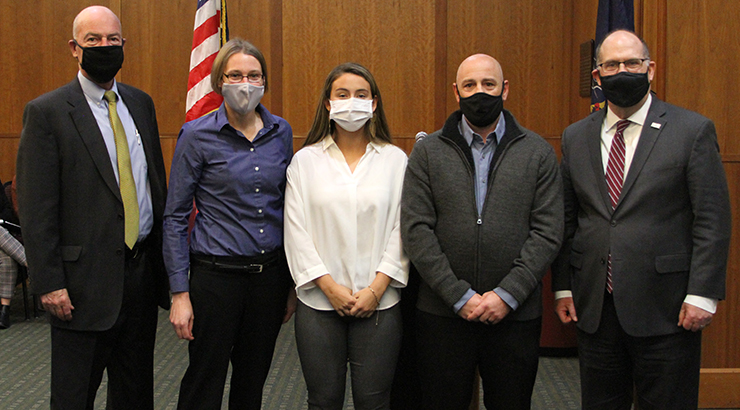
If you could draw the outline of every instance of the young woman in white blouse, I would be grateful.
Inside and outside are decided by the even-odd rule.
[[[379,89],[371,73],[360,64],[346,63],[333,68],[326,80],[313,123],[303,148],[297,152],[288,168],[285,207],[285,248],[291,273],[295,282],[299,301],[295,321],[298,351],[308,390],[308,409],[341,409],[344,404],[345,381],[348,360],[350,364],[354,405],[358,409],[389,409],[391,385],[401,340],[400,290],[408,280],[408,260],[403,252],[400,235],[400,207],[402,184],[407,158],[403,151],[392,145]]]

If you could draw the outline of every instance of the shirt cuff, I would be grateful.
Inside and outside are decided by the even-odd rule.
[[[455,313],[458,313],[461,308],[466,304],[469,299],[473,297],[473,296],[477,293],[471,289],[473,288],[469,288],[467,292],[453,305],[453,309]]]
[[[518,308],[519,304],[517,300],[507,291],[500,287],[498,287],[493,290],[514,312]]]
[[[189,276],[187,271],[183,273],[177,273],[170,276],[169,275],[170,292],[173,293],[185,292],[189,292]]]
[[[554,296],[555,300],[556,300],[568,297],[572,297],[572,291],[568,290],[563,290],[561,291],[556,291]]]
[[[685,297],[684,302],[692,305],[707,311],[712,314],[715,314],[717,309],[718,301],[717,299],[708,298],[700,296],[690,294]]]

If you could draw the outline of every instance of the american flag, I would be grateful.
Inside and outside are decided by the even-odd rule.
[[[228,26],[225,0],[198,0],[194,28],[186,106],[186,121],[191,121],[218,108],[222,101],[222,97],[214,92],[210,84],[210,75],[213,62],[222,45],[228,40]]]

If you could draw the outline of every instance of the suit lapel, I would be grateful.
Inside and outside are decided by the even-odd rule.
[[[80,137],[87,148],[90,155],[98,171],[106,184],[116,197],[120,200],[120,191],[115,176],[109,154],[96,120],[90,108],[77,79],[68,85],[69,89],[68,103],[71,105],[70,115]]]
[[[586,133],[589,137],[587,140],[589,155],[593,172],[596,178],[599,192],[608,213],[612,213],[611,201],[609,195],[604,172],[603,161],[601,150],[601,131],[605,115],[607,110],[603,109],[598,115],[591,116],[591,121],[588,123]]]
[[[629,192],[647,160],[662,129],[663,130],[667,119],[663,118],[666,111],[662,101],[658,100],[657,98],[653,97],[652,105],[649,110],[644,124],[643,125],[639,140],[627,175],[621,192],[618,207]],[[652,124],[658,124],[656,129]]]

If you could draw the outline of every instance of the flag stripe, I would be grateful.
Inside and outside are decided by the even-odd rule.
[[[214,16],[218,14],[220,10],[217,8],[220,4],[220,0],[210,0],[205,3],[198,8],[196,12],[194,26],[194,31],[207,20]]]
[[[190,70],[194,68],[211,55],[216,54],[220,48],[220,37],[218,33],[215,33],[210,36],[204,41],[196,47],[194,47],[191,53]]]
[[[220,26],[221,19],[220,18],[220,13],[217,13],[202,24],[194,30],[193,37],[193,48],[197,47],[207,39],[216,33],[217,33]]]
[[[208,94],[197,101],[197,102],[188,113],[188,115],[192,115],[191,113],[195,112],[202,113],[200,116],[207,114],[219,108],[221,104],[222,100],[221,96],[212,91]],[[194,116],[193,118],[186,118],[187,121],[198,118],[198,116]]]
[[[191,72],[188,81],[188,90],[189,90],[205,78],[210,76],[211,71],[214,59],[215,61],[216,54],[212,54],[199,64],[195,67],[191,69]]]
[[[202,98],[206,95],[213,91],[210,84],[210,78],[206,77],[199,82],[189,90],[187,96],[186,111],[190,111],[191,108],[197,103],[198,99]]]
[[[189,121],[199,117],[217,108],[222,103],[222,97],[213,91],[210,82],[210,75],[213,63],[218,52],[228,36],[228,29],[226,25],[226,7],[225,0],[198,0],[194,22],[192,47],[189,70],[188,87],[186,102],[186,120]]]

